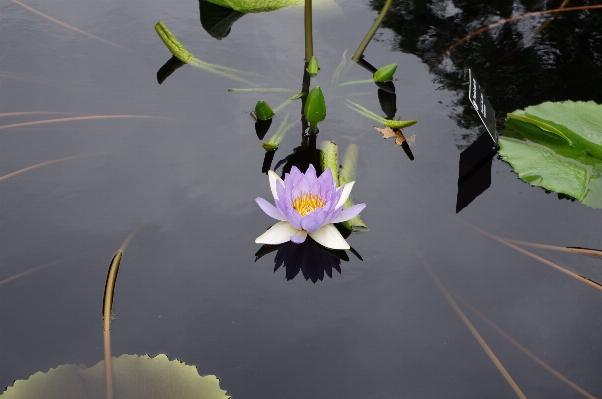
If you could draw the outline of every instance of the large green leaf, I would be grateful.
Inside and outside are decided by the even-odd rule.
[[[230,8],[239,12],[246,13],[254,13],[271,11],[286,7],[305,4],[305,0],[203,0],[220,6]],[[313,0],[313,5],[318,7],[323,6],[330,8],[337,8],[337,6],[333,0]]]
[[[124,399],[161,399],[165,398],[182,399],[228,399],[226,392],[219,387],[219,380],[214,376],[199,376],[196,367],[187,365],[177,360],[171,361],[164,354],[155,357],[131,355],[123,355],[112,359],[114,382],[114,397]],[[0,396],[7,399],[67,399],[105,399],[105,369],[104,360],[90,368],[75,364],[62,365],[45,373],[39,372],[33,375],[27,380],[18,380]]]
[[[602,106],[592,102],[577,102],[567,101],[562,103],[545,103],[538,106],[531,106],[522,111],[516,111],[510,114],[499,142],[501,154],[505,161],[509,162],[522,180],[536,186],[540,186],[548,190],[568,195],[593,208],[602,208]]]

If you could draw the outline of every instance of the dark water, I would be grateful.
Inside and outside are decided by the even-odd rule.
[[[348,252],[349,260],[314,284],[301,273],[287,282],[284,266],[274,272],[274,252],[254,261],[259,246],[253,240],[273,223],[255,204],[255,197],[270,199],[268,179],[261,171],[265,153],[258,140],[249,113],[260,98],[275,106],[299,89],[303,70],[303,14],[287,10],[242,16],[223,40],[215,40],[200,26],[198,2],[84,2],[47,0],[26,3],[40,12],[119,46],[112,45],[66,28],[8,0],[0,4],[0,113],[53,112],[0,117],[0,125],[91,115],[141,115],[157,117],[81,120],[0,129],[0,176],[55,159],[85,155],[34,169],[0,181],[0,280],[48,263],[59,262],[0,285],[0,386],[65,363],[93,365],[103,358],[101,306],[107,268],[115,252],[130,233],[142,226],[125,251],[116,288],[112,329],[112,355],[165,353],[220,378],[222,388],[235,398],[452,398],[514,397],[514,392],[444,296],[427,270],[433,271],[528,398],[563,398],[583,396],[512,345],[466,306],[462,298],[554,370],[594,396],[602,396],[602,295],[596,290],[469,227],[467,223],[498,236],[552,245],[602,248],[600,212],[521,182],[506,163],[493,157],[490,187],[456,215],[459,152],[483,132],[465,98],[465,68],[473,66],[499,115],[547,100],[601,100],[600,10],[568,12],[558,16],[533,40],[489,70],[484,66],[502,56],[547,20],[545,16],[506,25],[458,47],[433,70],[427,65],[455,41],[486,24],[524,12],[559,7],[559,1],[533,2],[512,8],[509,2],[430,2],[395,2],[384,25],[364,54],[375,67],[397,62],[396,117],[420,121],[403,133],[414,137],[412,162],[390,139],[382,141],[373,124],[344,106],[347,99],[380,113],[376,86],[363,84],[334,90],[330,79],[346,48],[350,57],[382,5],[339,0],[340,10],[314,14],[314,47],[322,70],[313,83],[322,86],[329,110],[317,140],[334,140],[342,153],[352,142],[360,147],[354,201],[368,204],[362,216],[371,231],[353,234],[347,239],[364,261]],[[289,87],[293,93],[232,93],[227,88],[247,86],[186,65],[158,85],[155,73],[171,56],[152,28],[161,19],[194,55],[207,62],[261,74],[248,79],[264,87]],[[602,263],[596,258],[526,248],[536,254],[598,282],[602,281]],[[275,156],[272,168],[302,143],[299,125],[286,135]],[[297,102],[276,115],[268,138],[290,111],[289,123],[300,114]],[[353,64],[341,81],[370,78],[365,69]]]

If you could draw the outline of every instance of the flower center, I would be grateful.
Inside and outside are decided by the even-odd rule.
[[[301,216],[305,216],[313,212],[318,208],[323,208],[325,204],[325,200],[318,195],[313,194],[304,193],[294,199],[292,205],[293,208],[298,211]]]

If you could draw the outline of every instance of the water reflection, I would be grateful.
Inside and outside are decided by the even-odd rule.
[[[498,119],[509,112],[546,101],[576,100],[602,102],[602,60],[600,56],[602,15],[598,10],[565,12],[553,18],[553,14],[538,15],[502,24],[475,36],[451,50],[439,61],[438,56],[445,52],[451,45],[482,27],[517,14],[517,2],[510,0],[487,2],[468,0],[451,1],[427,0],[411,0],[397,3],[392,7],[382,25],[395,33],[395,45],[399,50],[416,55],[426,64],[431,65],[437,60],[430,70],[441,87],[458,93],[458,98],[452,106],[462,107],[463,111],[451,116],[459,126],[465,129],[481,128],[480,123],[469,101],[467,93],[468,83],[467,69],[472,68],[478,74],[480,83],[486,88],[489,99],[494,103]],[[558,8],[561,2],[522,1],[519,13]],[[473,142],[477,136],[473,131],[459,137],[460,141]],[[372,0],[371,7],[375,10],[380,10],[385,0]],[[593,0],[584,0],[578,5],[589,6],[600,2]]]
[[[229,8],[220,6],[203,0],[199,0],[200,21],[203,28],[213,37],[220,40],[228,36],[231,30],[232,24],[246,14]]]
[[[303,244],[295,244],[291,242],[278,245],[263,245],[255,255],[256,257],[255,261],[268,254],[277,251],[274,260],[274,273],[281,267],[284,267],[286,280],[291,280],[300,274],[307,280],[311,280],[315,284],[318,280],[323,281],[325,275],[331,278],[335,269],[341,275],[341,261],[348,262],[349,258],[346,251],[330,249],[319,245],[309,237]],[[339,231],[346,239],[352,232],[339,225],[335,225]],[[354,248],[349,249],[358,259],[363,260],[359,254]]]
[[[491,168],[493,158],[497,152],[497,148],[487,133],[483,133],[468,147],[460,154],[459,166],[458,189],[456,207],[456,213],[459,212],[490,187],[491,183]]]

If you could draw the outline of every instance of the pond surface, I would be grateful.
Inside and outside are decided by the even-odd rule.
[[[130,233],[137,231],[124,253],[115,292],[111,333],[113,354],[163,354],[196,366],[201,375],[214,374],[233,398],[507,398],[517,394],[472,333],[477,332],[527,398],[602,397],[602,293],[549,263],[602,283],[601,259],[520,245],[525,250],[547,260],[547,264],[487,235],[563,247],[602,248],[600,211],[521,182],[508,164],[493,157],[489,187],[456,213],[460,153],[485,131],[467,100],[468,67],[472,67],[496,111],[500,130],[507,112],[546,101],[602,101],[602,10],[560,13],[532,39],[518,46],[549,19],[549,14],[521,20],[487,31],[448,53],[433,69],[428,66],[449,46],[482,26],[527,12],[560,7],[560,1],[536,2],[397,2],[363,55],[376,68],[396,62],[396,118],[419,120],[406,130],[414,161],[390,139],[383,140],[370,121],[346,107],[346,99],[381,114],[377,86],[369,84],[335,88],[331,79],[346,49],[348,61],[384,3],[343,0],[314,13],[314,51],[322,69],[311,85],[321,85],[329,110],[316,141],[335,141],[341,156],[351,143],[359,146],[354,202],[368,204],[361,216],[371,231],[351,234],[347,240],[363,260],[350,253],[331,277],[307,266],[302,270],[274,269],[275,251],[255,260],[259,245],[253,241],[273,223],[255,204],[256,196],[271,200],[268,178],[262,171],[265,154],[249,113],[260,98],[275,107],[300,89],[304,68],[303,17],[301,8],[241,16],[220,41],[208,34],[199,22],[199,2],[89,2],[46,0],[2,0],[0,7],[0,176],[58,159],[0,180],[0,386],[64,364],[93,365],[103,359],[102,300],[109,262]],[[152,28],[161,19],[188,50],[203,61],[258,74],[244,78],[262,87],[287,87],[291,92],[228,92],[246,85],[185,64],[159,85],[156,73],[171,55]],[[285,137],[274,155],[272,168],[302,144],[300,122]],[[298,118],[301,104],[297,101],[275,115],[268,139],[289,112],[289,123]],[[371,73],[351,62],[339,82],[371,78]],[[52,123],[25,124],[64,118],[76,118]],[[594,4],[577,0],[572,6]]]

